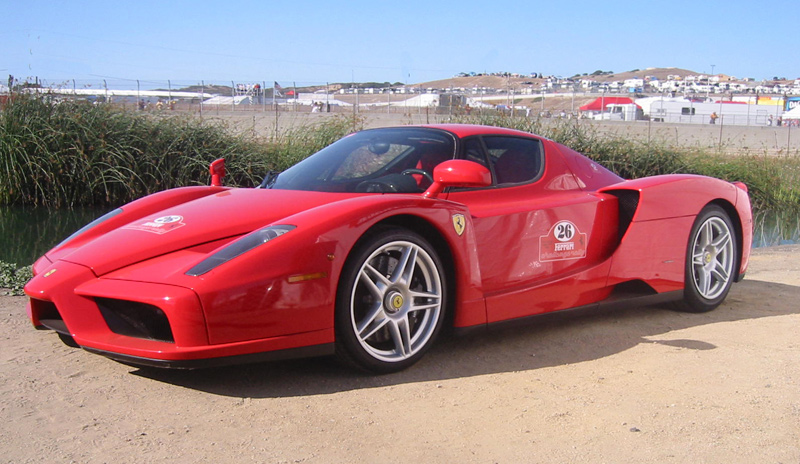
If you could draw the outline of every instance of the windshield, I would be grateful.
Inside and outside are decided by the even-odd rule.
[[[423,192],[432,182],[433,167],[455,156],[455,141],[453,136],[447,132],[435,129],[401,127],[366,130],[345,137],[304,160],[267,182],[267,188],[279,189],[336,192],[363,192],[404,193]]]

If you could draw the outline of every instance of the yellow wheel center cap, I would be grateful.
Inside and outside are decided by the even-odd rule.
[[[385,296],[384,301],[384,307],[387,313],[392,314],[398,313],[403,307],[405,302],[403,296],[400,292],[396,291],[391,291]]]
[[[707,252],[706,251],[704,258],[705,263],[707,264],[711,262],[712,261],[712,257],[711,253]]]
[[[393,309],[398,310],[403,306],[404,300],[402,296],[403,295],[397,294],[391,298],[391,305]]]

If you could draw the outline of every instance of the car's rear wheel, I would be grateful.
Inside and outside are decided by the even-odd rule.
[[[418,361],[433,343],[444,321],[446,284],[443,266],[433,247],[420,235],[404,229],[387,229],[369,236],[358,245],[350,255],[343,271],[337,297],[336,320],[336,355],[346,363],[371,372],[384,373],[399,371]]]
[[[675,305],[676,309],[689,312],[707,312],[719,306],[726,297],[735,278],[737,258],[737,237],[728,214],[720,206],[710,205],[703,209],[696,219],[691,232],[686,257],[684,298]]]

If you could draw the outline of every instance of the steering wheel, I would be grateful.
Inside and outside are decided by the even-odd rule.
[[[420,169],[410,168],[412,169],[406,169],[400,173],[404,175],[418,174],[423,176],[427,179],[432,183],[434,182],[432,175],[428,172],[424,170]]]

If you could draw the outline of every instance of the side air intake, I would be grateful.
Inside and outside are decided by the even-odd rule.
[[[638,206],[640,195],[638,191],[634,190],[616,190],[604,192],[618,197],[619,209],[618,239],[621,241],[631,223]]]

